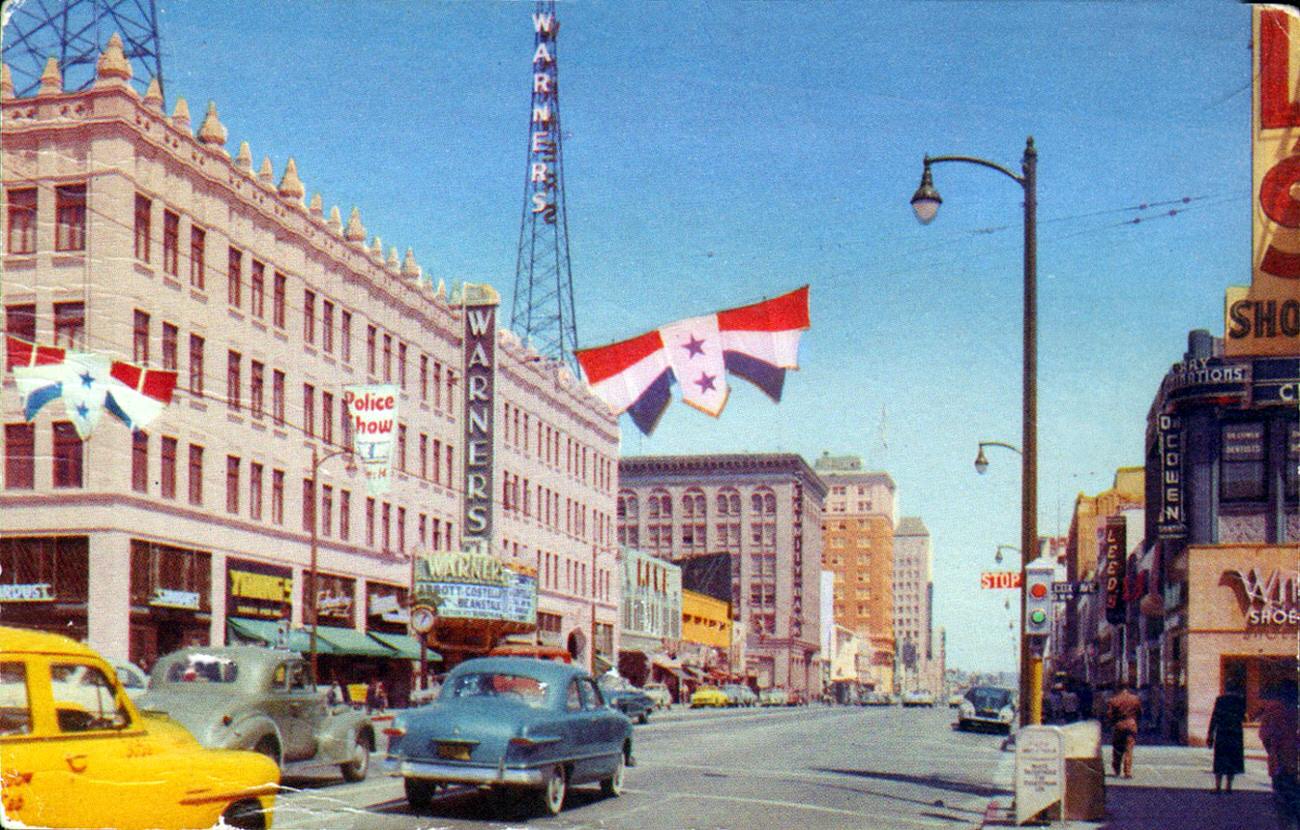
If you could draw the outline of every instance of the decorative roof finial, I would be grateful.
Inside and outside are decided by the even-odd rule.
[[[125,57],[121,37],[115,32],[110,38],[105,48],[101,53],[97,62],[96,72],[97,78],[96,87],[124,84],[132,78],[132,67]]]
[[[237,167],[247,173],[251,173],[252,167],[251,150],[248,141],[241,141],[235,161]]]
[[[219,120],[216,106],[214,101],[209,101],[207,111],[198,133],[198,140],[204,144],[220,147],[224,145],[227,139],[227,130]]]
[[[7,100],[14,97],[15,91],[11,73],[7,64],[0,64],[0,100]]]
[[[293,200],[299,204],[305,194],[305,189],[297,174],[295,159],[289,157],[282,178],[278,186],[278,193],[283,197]]]
[[[260,182],[269,187],[273,187],[274,183],[274,177],[272,164],[269,156],[265,156],[257,175]]]
[[[408,247],[401,268],[401,272],[402,276],[412,279],[417,279],[422,275],[422,270],[414,258],[412,249]]]
[[[359,209],[354,206],[349,217],[345,234],[346,239],[363,247],[365,242],[366,234],[366,230],[360,219]]]
[[[191,131],[190,120],[190,113],[186,99],[182,97],[177,97],[176,104],[171,119],[172,124],[178,129],[188,133]]]
[[[342,234],[343,230],[343,226],[339,209],[336,204],[331,210],[328,222],[329,227],[335,234]],[[363,234],[364,237],[364,229]]]
[[[370,250],[371,255],[382,262],[383,258],[383,249],[381,237],[376,234],[373,238]]]
[[[50,57],[47,62],[40,78],[40,85],[37,96],[54,95],[62,93],[62,77],[58,61],[55,57]]]
[[[320,193],[315,193],[311,198],[309,206],[309,211],[312,216],[319,220],[323,218],[323,202]]]
[[[446,301],[447,291],[444,279],[439,279],[435,295],[440,300]]]
[[[160,83],[157,77],[153,77],[150,81],[143,100],[145,104],[159,112],[164,112],[164,103]]]
[[[391,271],[395,272],[399,271],[400,265],[399,257],[396,247],[392,246],[390,248],[386,263],[386,267]]]

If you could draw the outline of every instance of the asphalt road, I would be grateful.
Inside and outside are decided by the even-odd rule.
[[[634,727],[636,767],[628,770],[622,797],[604,799],[594,785],[571,790],[561,816],[554,818],[500,818],[483,794],[465,789],[437,798],[430,810],[418,814],[405,802],[400,779],[385,777],[377,754],[367,780],[350,785],[337,780],[285,781],[288,790],[278,798],[274,827],[284,830],[525,827],[666,830],[725,828],[744,830],[875,828],[976,828],[990,798],[1007,798],[1012,777],[1012,753],[1001,751],[1002,736],[960,733],[951,729],[952,709],[813,707],[657,713],[649,725]]]

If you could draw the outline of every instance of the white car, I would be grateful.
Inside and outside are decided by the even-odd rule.
[[[109,663],[114,670],[120,683],[130,699],[135,700],[147,690],[148,684],[148,676],[142,669],[131,663],[118,660],[110,660]]]
[[[970,689],[965,693],[963,702],[959,705],[959,719],[956,725],[958,730],[977,729],[993,729],[1010,734],[1016,714],[1015,695],[1013,691],[1005,688],[988,686],[978,686]]]
[[[657,710],[669,709],[672,705],[672,698],[671,693],[663,682],[650,682],[645,684],[642,690],[653,701]]]
[[[902,705],[905,707],[928,707],[932,708],[935,704],[935,698],[932,692],[925,690],[912,690],[904,693],[902,697]]]

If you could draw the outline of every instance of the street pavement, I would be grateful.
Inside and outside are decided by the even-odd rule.
[[[285,782],[288,789],[278,800],[274,826],[283,830],[530,827],[647,830],[720,829],[757,830],[869,828],[977,828],[991,799],[1010,800],[1011,754],[1001,750],[1001,736],[954,732],[951,709],[920,709],[811,706],[807,707],[659,713],[633,731],[637,766],[628,771],[623,796],[604,799],[593,785],[572,790],[560,817],[501,819],[481,793],[464,788],[436,799],[430,811],[417,813],[404,801],[400,779],[385,777],[377,756],[367,780],[349,785],[332,779]]]

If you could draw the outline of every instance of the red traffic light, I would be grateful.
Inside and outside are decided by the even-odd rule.
[[[1046,597],[1048,590],[1047,586],[1043,583],[1039,582],[1040,583],[1035,583],[1030,586],[1030,594],[1033,598],[1040,599]]]

